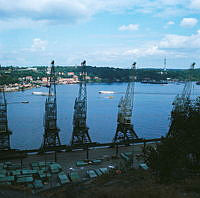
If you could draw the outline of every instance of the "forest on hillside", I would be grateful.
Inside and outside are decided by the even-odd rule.
[[[8,67],[1,67],[0,74],[0,84],[7,84],[18,83],[20,78],[28,76],[32,76],[34,80],[39,79],[47,76],[47,66],[33,67],[38,69],[36,70],[27,70],[27,68],[15,67],[10,66]],[[100,67],[86,66],[87,75],[91,77],[90,82],[96,82],[93,77],[97,77],[99,78],[98,82],[127,82],[129,79],[130,69],[115,68],[109,67]],[[169,69],[165,71],[162,69],[136,69],[136,81],[142,81],[147,79],[150,80],[164,80],[168,79],[169,80],[182,81],[187,80],[189,70],[181,69]],[[74,72],[75,75],[79,75],[81,71],[81,67],[77,66],[56,66],[55,70],[56,72],[56,76],[65,78],[69,77],[67,72]],[[193,81],[200,81],[200,69],[194,69],[191,74]]]

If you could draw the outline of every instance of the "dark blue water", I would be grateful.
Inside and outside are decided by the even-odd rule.
[[[146,138],[155,138],[165,134],[168,130],[170,112],[172,108],[172,103],[175,96],[182,91],[184,84],[175,85],[177,84],[160,85],[135,83],[135,92],[133,118],[134,128],[139,137]],[[11,137],[11,147],[18,149],[26,149],[39,148],[42,142],[43,134],[43,121],[45,96],[40,96],[32,95],[32,91],[39,91],[48,92],[47,88],[42,87],[22,92],[14,92],[6,94],[7,102],[12,104],[8,104],[8,115],[9,127],[13,133]],[[90,135],[93,141],[100,142],[111,142],[115,134],[117,115],[117,107],[119,100],[125,91],[126,89],[127,83],[114,83],[112,84],[88,84],[87,88],[88,94],[88,117],[87,121]],[[73,109],[75,97],[77,96],[78,90],[78,85],[58,85],[57,88],[58,126],[60,129],[60,137],[62,144],[69,144],[71,138]],[[106,90],[120,92],[116,94],[108,94],[104,95],[97,92],[101,90]],[[194,85],[193,92],[194,96],[200,94],[198,86]],[[13,103],[22,101],[29,101],[29,104]],[[112,99],[107,97],[113,95]]]

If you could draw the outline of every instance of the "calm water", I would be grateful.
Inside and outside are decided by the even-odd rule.
[[[170,112],[172,108],[172,102],[176,94],[182,91],[184,84],[176,84],[160,85],[135,83],[135,91],[133,121],[135,130],[139,137],[148,138],[155,138],[165,134],[168,130]],[[43,134],[43,121],[45,96],[40,96],[32,95],[32,91],[39,91],[48,92],[47,88],[42,87],[22,92],[15,92],[6,94],[8,105],[8,115],[9,127],[13,133],[11,137],[11,147],[18,149],[26,149],[39,148],[42,142]],[[125,83],[115,83],[113,84],[88,84],[87,90],[88,92],[88,117],[87,121],[90,135],[93,141],[100,142],[111,142],[115,134],[117,114],[117,107],[119,100],[126,88],[127,84]],[[73,109],[75,97],[77,96],[78,90],[78,85],[58,85],[57,88],[58,127],[60,128],[60,137],[62,144],[69,144],[71,138]],[[118,92],[117,94],[112,94],[113,98],[111,99],[107,98],[109,94],[103,95],[97,92],[101,90],[108,90]],[[194,84],[192,92],[194,96],[200,95],[199,87]],[[15,103],[21,101],[29,101],[29,104]]]

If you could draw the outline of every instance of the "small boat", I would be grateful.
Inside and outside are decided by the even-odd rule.
[[[116,92],[112,91],[99,91],[99,94],[114,94]]]
[[[29,103],[29,101],[23,101],[20,103]]]
[[[111,99],[115,97],[112,96],[108,96],[104,98]]]
[[[33,95],[48,96],[49,96],[49,93],[47,92],[32,92]]]
[[[197,80],[196,85],[200,85],[200,81],[198,81]]]
[[[148,84],[168,84],[168,82],[164,80],[144,80],[142,81],[141,82],[141,83]]]

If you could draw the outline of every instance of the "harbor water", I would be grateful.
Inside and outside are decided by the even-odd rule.
[[[164,85],[156,84],[144,84],[137,82],[139,83],[135,83],[135,90],[133,116],[132,121],[133,119],[134,128],[139,137],[144,138],[157,138],[166,134],[168,130],[170,121],[170,113],[172,109],[172,103],[176,95],[182,91],[184,84],[168,84]],[[14,149],[30,149],[39,148],[42,142],[44,130],[43,128],[44,108],[45,101],[47,96],[32,95],[32,92],[48,92],[48,88],[42,87],[40,88],[36,88],[22,92],[12,92],[6,93],[6,97],[8,104],[8,118],[9,128],[12,132],[11,139],[11,147]],[[123,96],[127,86],[127,83],[113,83],[111,84],[100,83],[96,84],[87,84],[88,106],[87,123],[92,141],[104,143],[107,142],[111,142],[115,133],[117,121],[118,104],[121,97]],[[57,124],[60,129],[60,133],[59,133],[62,144],[69,144],[71,139],[73,111],[75,98],[77,97],[79,85],[77,84],[70,85],[57,85]],[[200,87],[193,82],[192,97],[197,97],[200,93]],[[112,91],[115,93],[105,94],[98,94],[101,91]],[[29,101],[29,103],[20,103],[23,101]]]

